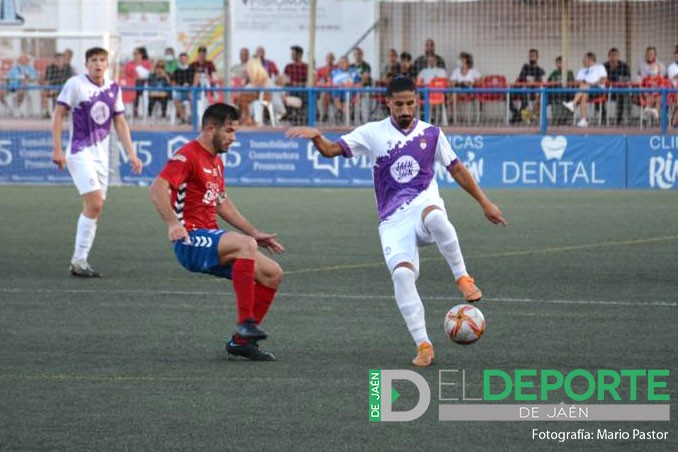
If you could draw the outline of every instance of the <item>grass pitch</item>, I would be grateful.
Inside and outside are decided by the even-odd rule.
[[[143,188],[111,188],[90,261],[106,277],[95,281],[72,279],[67,271],[80,202],[73,187],[0,187],[2,250],[0,254],[0,451],[284,451],[288,450],[369,451],[678,450],[677,422],[438,422],[438,370],[465,369],[478,375],[485,369],[601,369],[670,368],[669,393],[676,400],[678,293],[678,200],[674,192],[490,191],[507,216],[509,227],[497,229],[486,221],[477,205],[461,191],[444,191],[448,212],[459,233],[469,269],[487,297],[478,306],[489,320],[486,335],[474,346],[460,347],[445,339],[441,321],[448,308],[461,301],[444,262],[432,247],[423,251],[419,289],[425,303],[428,326],[437,351],[437,366],[419,371],[429,382],[434,400],[423,418],[407,423],[368,423],[368,369],[407,369],[415,351],[392,296],[391,283],[380,252],[372,191],[355,189],[230,189],[229,193],[244,214],[263,230],[276,232],[289,251],[278,259],[287,275],[264,326],[271,336],[263,345],[277,355],[277,363],[257,363],[227,360],[223,348],[236,316],[230,282],[184,271],[175,260],[162,225]],[[639,429],[670,431],[667,441],[533,441],[532,428],[553,431]],[[404,387],[399,404],[412,406],[416,399]],[[479,380],[468,387],[478,392]]]

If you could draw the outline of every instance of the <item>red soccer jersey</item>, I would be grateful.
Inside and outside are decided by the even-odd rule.
[[[171,201],[178,219],[182,222],[188,231],[199,229],[219,229],[216,214],[216,207],[221,197],[225,195],[224,166],[220,156],[214,156],[200,145],[199,141],[194,140],[185,145],[173,155],[161,172],[159,176],[167,181],[171,188]]]

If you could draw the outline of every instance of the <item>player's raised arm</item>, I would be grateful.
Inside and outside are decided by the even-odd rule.
[[[478,202],[481,206],[487,219],[495,224],[500,224],[506,226],[506,221],[501,210],[496,205],[492,203],[475,181],[470,173],[459,160],[449,168],[449,172],[458,184]]]
[[[303,138],[310,139],[321,154],[326,157],[335,157],[343,154],[343,150],[339,144],[331,141],[324,137],[319,129],[310,127],[295,127],[288,130],[285,135],[289,138]]]

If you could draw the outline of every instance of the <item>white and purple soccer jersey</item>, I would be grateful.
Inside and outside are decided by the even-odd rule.
[[[124,113],[124,107],[121,90],[117,83],[107,80],[100,86],[96,84],[86,75],[80,75],[69,78],[58,97],[57,102],[72,111],[72,122],[71,133],[67,153],[67,158],[76,156],[107,162],[109,146],[111,125],[113,116]]]
[[[341,137],[338,142],[342,148],[344,157],[367,156],[372,167],[376,200],[380,221],[386,220],[400,209],[404,210],[416,200],[424,198],[439,198],[438,186],[435,177],[435,162],[439,163],[448,169],[459,160],[439,127],[415,119],[413,126],[407,131],[400,129],[389,117],[381,121],[366,124]]]

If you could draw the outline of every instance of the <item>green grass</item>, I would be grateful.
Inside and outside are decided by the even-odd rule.
[[[460,301],[445,265],[433,247],[423,251],[419,289],[425,302],[429,332],[437,348],[437,366],[419,371],[429,382],[434,400],[424,417],[409,423],[368,423],[368,370],[409,368],[414,348],[392,297],[391,283],[380,253],[372,191],[350,189],[231,189],[229,193],[244,214],[264,230],[276,232],[288,251],[279,261],[288,274],[264,327],[272,337],[263,344],[277,355],[275,364],[227,360],[222,348],[236,316],[230,282],[183,271],[175,260],[166,237],[166,230],[141,188],[111,188],[90,261],[106,278],[95,281],[71,279],[67,273],[79,203],[74,187],[0,187],[2,250],[0,254],[0,451],[209,451],[356,450],[374,451],[503,450],[678,450],[676,421],[658,423],[570,422],[566,423],[508,422],[441,422],[437,421],[438,370],[463,368],[478,375],[484,368],[590,369],[669,368],[669,392],[676,399],[678,289],[678,197],[672,192],[491,191],[508,218],[508,228],[492,227],[469,197],[458,191],[444,192],[449,214],[461,238],[468,266],[487,297],[479,306],[489,320],[486,336],[473,347],[451,345],[444,337],[441,321],[447,309]],[[668,441],[575,441],[563,443],[531,440],[532,427],[559,431],[597,428],[669,430]],[[415,397],[405,384],[399,406],[412,406]],[[477,380],[469,388],[479,392]]]

